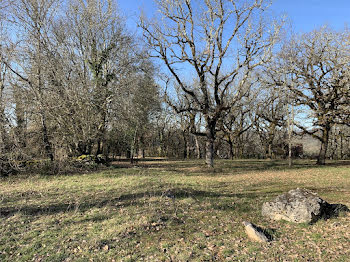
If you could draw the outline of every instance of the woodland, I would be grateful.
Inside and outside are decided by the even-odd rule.
[[[268,10],[271,3],[265,0],[243,1],[217,0],[198,1],[180,0],[157,1],[158,11],[153,17],[139,16],[138,24],[141,34],[135,34],[129,29],[114,0],[2,0],[0,7],[0,172],[2,176],[44,169],[53,173],[63,172],[71,167],[80,167],[92,162],[107,164],[117,159],[127,159],[132,162],[147,157],[161,157],[171,159],[203,159],[208,167],[214,167],[214,159],[290,159],[304,158],[317,159],[317,164],[324,165],[327,159],[350,159],[350,47],[350,33],[348,29],[335,30],[325,25],[311,32],[292,34],[285,17],[272,17]]]
[[[326,25],[305,33],[295,32],[288,17],[276,15],[270,10],[274,3],[268,0],[155,0],[157,8],[152,16],[140,11],[137,16],[137,28],[130,25],[130,14],[121,13],[117,0],[0,0],[0,261],[8,262],[19,261],[122,261],[302,261],[349,261],[350,251],[350,35],[349,28],[335,29]]]

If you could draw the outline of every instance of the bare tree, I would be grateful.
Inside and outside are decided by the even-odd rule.
[[[56,0],[30,0],[28,1],[20,0],[15,2],[14,7],[14,26],[19,30],[21,39],[17,39],[19,44],[17,47],[17,58],[15,63],[7,64],[8,68],[18,79],[31,96],[29,99],[33,99],[34,103],[34,108],[35,114],[39,117],[40,121],[42,140],[47,157],[54,161],[54,152],[49,132],[47,108],[46,98],[48,86],[45,78],[46,58],[45,54],[49,40],[49,33],[54,13],[55,13],[58,1]]]
[[[127,147],[131,147],[136,151],[147,143],[147,133],[151,126],[152,114],[160,108],[158,88],[154,80],[155,70],[151,61],[135,37],[127,31],[122,17],[118,15],[115,0],[71,0],[67,1],[53,0],[7,0],[1,2],[0,13],[8,15],[11,19],[4,19],[8,16],[0,16],[1,24],[4,20],[12,31],[16,28],[16,34],[11,33],[9,38],[0,36],[0,132],[0,153],[9,149],[4,141],[12,141],[29,151],[32,158],[46,157],[52,160],[60,160],[68,156],[76,156],[80,154],[108,154],[115,137],[127,137],[127,133],[132,129],[132,139],[127,139]],[[7,13],[3,4],[12,11]],[[113,134],[116,130],[125,132]],[[9,134],[16,134],[10,138]]]
[[[4,57],[3,53],[4,51],[2,45],[2,31],[0,27],[0,30],[0,57],[0,154],[2,154],[3,150],[4,140],[5,112],[5,104],[4,97],[5,81],[6,72],[7,70],[4,61]]]
[[[132,67],[131,67],[133,52],[130,48],[133,46],[130,36],[126,34],[122,19],[118,15],[114,0],[109,0],[77,1],[71,1],[69,12],[67,16],[72,34],[71,38],[76,45],[76,50],[80,55],[81,72],[83,77],[83,81],[87,84],[87,94],[92,94],[90,106],[93,110],[95,126],[92,130],[96,132],[93,137],[89,137],[96,145],[96,155],[104,153],[106,141],[106,134],[109,118],[109,112],[111,108],[111,104],[114,99],[121,81]]]
[[[248,130],[252,128],[253,124],[251,120],[253,111],[253,104],[255,99],[256,99],[255,95],[251,94],[245,97],[231,110],[225,115],[220,123],[220,129],[222,132],[222,138],[229,146],[229,158],[233,159],[234,157],[238,158],[242,158],[244,153],[244,144],[248,141],[244,141],[244,135]]]
[[[5,1],[4,4],[0,9],[0,176],[5,176],[17,171],[20,165],[22,154],[17,134],[14,130],[13,121],[14,121],[13,112],[13,101],[11,98],[13,91],[11,88],[11,72],[8,66],[14,58],[14,49],[9,40],[8,23],[8,16],[4,14],[9,12],[8,8],[11,1]]]
[[[0,21],[0,158],[1,158],[5,150],[5,140],[6,132],[5,127],[6,123],[5,108],[5,81],[7,76],[7,72],[8,70],[5,63],[5,55],[4,36],[4,32],[1,19]],[[0,163],[0,168],[2,168],[2,166]]]
[[[281,90],[275,86],[271,86],[266,79],[262,81],[264,87],[261,91],[257,101],[255,116],[254,120],[256,131],[260,138],[262,144],[264,148],[265,154],[269,159],[273,159],[275,156],[275,149],[276,143],[278,136],[278,130],[285,126],[286,122],[286,109],[288,105],[288,102],[285,94],[285,90]]]
[[[214,151],[214,145],[217,129],[218,120],[222,118],[223,113],[231,109],[246,93],[246,83],[254,69],[269,60],[281,26],[277,23],[270,25],[264,22],[262,16],[269,4],[262,0],[248,1],[213,0],[203,1],[175,0],[157,1],[160,12],[159,20],[148,21],[142,17],[140,25],[144,31],[144,35],[153,51],[151,55],[162,60],[176,83],[181,89],[181,95],[189,97],[191,107],[176,106],[176,98],[172,98],[174,107],[178,113],[189,111],[198,112],[202,114],[205,120],[206,152],[206,162],[209,167],[213,167]],[[195,76],[196,85],[188,81],[188,75]]]
[[[349,90],[350,77],[349,73],[350,61],[349,35],[347,31],[341,32],[335,32],[326,27],[320,29],[303,35],[295,39],[285,47],[281,55],[284,64],[288,69],[287,73],[290,73],[296,80],[293,85],[287,83],[297,105],[308,109],[308,118],[312,121],[311,125],[306,123],[296,122],[295,125],[305,133],[310,135],[322,142],[318,158],[317,163],[323,165],[326,158],[330,132],[335,123],[349,125],[350,88]]]

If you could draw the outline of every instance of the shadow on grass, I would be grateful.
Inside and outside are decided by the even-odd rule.
[[[183,160],[150,159],[140,159],[139,161],[132,164],[126,162],[125,160],[113,162],[112,165],[115,168],[130,168],[135,167],[149,169],[147,168],[160,169],[172,172],[186,172],[185,175],[194,176],[192,175],[203,174],[214,175],[219,174],[221,175],[246,172],[277,170],[295,170],[309,168],[326,168],[333,167],[350,166],[350,160],[334,161],[329,161],[325,166],[317,165],[315,160],[295,160],[291,168],[290,166],[289,168],[287,160],[216,160],[215,164],[215,168],[211,169],[207,168],[203,160]]]
[[[217,199],[222,197],[231,198],[243,198],[249,201],[253,200],[267,194],[275,195],[280,192],[274,191],[270,193],[262,192],[232,193],[219,193],[211,191],[195,190],[191,188],[179,188],[169,189],[165,188],[164,190],[149,191],[145,191],[137,193],[125,194],[116,197],[117,192],[108,192],[102,197],[96,199],[86,200],[82,202],[76,201],[76,203],[67,203],[63,202],[59,203],[54,203],[40,206],[36,205],[27,205],[19,207],[12,206],[6,207],[0,207],[0,217],[7,217],[19,213],[26,215],[33,216],[53,214],[65,212],[84,212],[94,208],[113,207],[121,208],[129,206],[141,206],[147,204],[147,200],[152,197],[161,197],[166,199],[170,199],[174,201],[178,199],[191,198],[198,202],[204,199],[209,199],[212,204],[212,208],[221,210],[236,209],[237,205],[231,207],[220,200]]]
[[[339,217],[340,216],[343,214],[350,212],[350,210],[346,205],[342,204],[329,204],[329,206],[325,212],[323,216],[323,219],[326,220]]]

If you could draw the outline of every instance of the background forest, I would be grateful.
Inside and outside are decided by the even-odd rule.
[[[139,25],[143,32],[142,37],[130,32],[114,0],[1,0],[0,11],[0,172],[2,176],[36,168],[59,172],[73,166],[80,167],[86,159],[105,164],[114,159],[133,159],[149,157],[186,158],[203,158],[211,168],[215,158],[317,158],[317,164],[325,164],[326,159],[350,159],[350,48],[350,32],[346,29],[335,31],[326,26],[304,34],[292,34],[283,18],[275,19],[266,15],[270,2],[260,0],[243,2],[215,0],[209,1],[158,1],[159,13],[152,18],[141,16]]]

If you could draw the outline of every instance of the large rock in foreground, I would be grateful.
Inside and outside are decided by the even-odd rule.
[[[274,220],[284,220],[297,223],[311,223],[316,221],[321,218],[329,217],[329,212],[332,212],[332,205],[331,205],[319,197],[318,198],[317,194],[304,189],[297,188],[279,196],[273,201],[264,203],[262,207],[262,215],[270,218]]]

